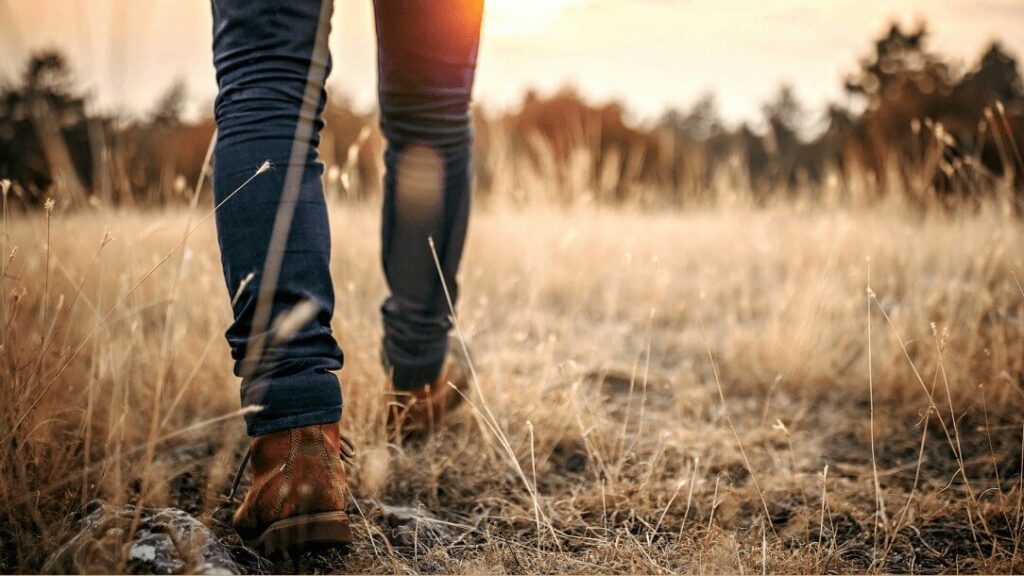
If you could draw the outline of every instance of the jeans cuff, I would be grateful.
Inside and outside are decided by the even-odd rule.
[[[445,357],[438,362],[434,362],[429,364],[409,365],[392,364],[390,367],[393,387],[398,390],[407,391],[419,389],[429,384],[434,384],[439,378],[445,363]]]
[[[264,419],[260,419],[260,412],[252,413],[246,415],[247,434],[252,437],[258,436],[289,429],[315,425],[336,423],[341,419],[342,405],[338,405],[314,411],[291,415],[285,415]]]

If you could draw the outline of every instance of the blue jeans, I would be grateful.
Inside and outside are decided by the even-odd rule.
[[[343,355],[329,327],[335,302],[330,269],[330,233],[322,184],[323,166],[317,154],[326,95],[323,85],[332,65],[327,45],[332,10],[331,0],[212,0],[214,25],[213,52],[219,90],[214,109],[218,130],[213,173],[215,201],[223,202],[268,159],[275,168],[256,177],[218,209],[216,217],[223,269],[235,319],[225,334],[240,378],[242,407],[261,406],[263,410],[245,415],[249,435],[259,435],[290,428],[338,421],[341,413],[341,390],[334,372],[342,367]],[[375,0],[379,79],[380,125],[386,140],[381,259],[390,294],[382,304],[383,332],[382,356],[397,389],[413,389],[437,379],[445,361],[450,328],[449,311],[427,239],[433,237],[444,277],[454,299],[458,293],[456,275],[464,243],[470,203],[472,133],[469,111],[484,0]]]

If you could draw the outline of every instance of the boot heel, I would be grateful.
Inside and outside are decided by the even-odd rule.
[[[261,550],[268,555],[300,552],[311,548],[345,546],[353,541],[348,515],[342,511],[325,513],[307,514],[289,518],[273,523],[256,539],[248,544]]]

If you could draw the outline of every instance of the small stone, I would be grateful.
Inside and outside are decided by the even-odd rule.
[[[143,508],[140,513],[140,522],[131,540],[127,540],[136,509],[128,504],[120,509],[95,500],[85,506],[87,514],[79,523],[79,531],[48,559],[43,568],[43,573],[112,573],[125,568],[133,574],[238,574],[239,570],[228,551],[205,525],[183,511],[175,508]]]
[[[185,563],[180,556],[174,542],[167,534],[159,533],[149,533],[140,535],[136,534],[136,538],[130,545],[128,556],[128,569],[133,574],[154,574],[169,575],[183,573],[186,569]]]
[[[452,538],[452,529],[436,517],[421,508],[377,504],[377,508],[380,512],[389,540],[394,546],[403,547],[428,547]]]

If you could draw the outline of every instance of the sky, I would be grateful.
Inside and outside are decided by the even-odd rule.
[[[487,0],[475,96],[476,100],[496,109],[517,104],[528,87],[547,93],[569,84],[595,101],[620,100],[640,119],[654,118],[670,107],[685,108],[706,92],[716,93],[722,114],[728,121],[757,118],[762,103],[784,82],[793,85],[801,99],[813,109],[831,100],[843,101],[841,81],[871,49],[871,43],[893,20],[909,25],[925,20],[932,33],[931,47],[966,65],[974,61],[991,40],[998,39],[1024,60],[1024,0]],[[68,53],[79,80],[100,109],[144,113],[176,79],[187,82],[192,116],[209,111],[216,89],[210,51],[212,25],[209,0],[0,0],[0,77],[13,78],[28,52],[54,46]],[[327,85],[333,96],[345,96],[364,110],[375,106],[376,58],[371,0],[337,0],[330,41],[335,66]]]

